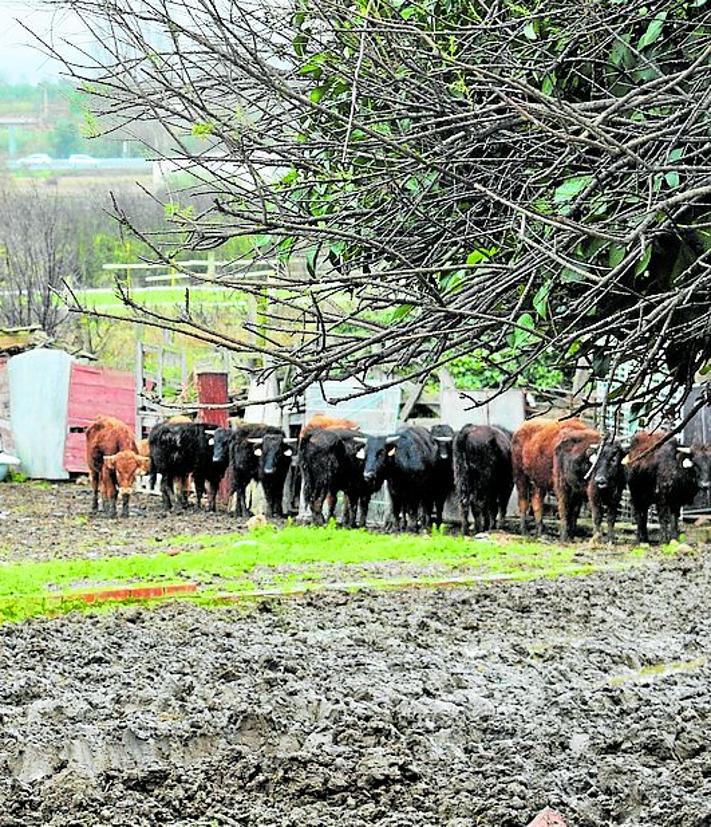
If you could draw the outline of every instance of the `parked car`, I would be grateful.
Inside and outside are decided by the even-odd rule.
[[[97,159],[87,154],[73,154],[69,156],[68,161],[70,165],[80,167],[93,167],[97,166]]]
[[[49,166],[52,162],[52,158],[48,155],[44,153],[36,153],[19,158],[16,162],[16,166],[33,167]]]

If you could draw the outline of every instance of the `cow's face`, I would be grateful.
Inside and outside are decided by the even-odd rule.
[[[399,435],[384,437],[371,436],[366,438],[356,438],[357,443],[366,440],[356,456],[364,461],[363,475],[365,480],[370,482],[384,477],[389,462],[395,457],[400,437]]]
[[[707,505],[711,504],[711,446],[701,445],[692,447],[692,457],[698,473],[698,485]]]
[[[253,446],[254,455],[259,459],[261,471],[266,475],[271,475],[277,472],[279,468],[291,463],[293,457],[295,438],[288,438],[280,434],[267,434],[263,437],[248,440]]]
[[[115,473],[118,488],[121,494],[130,494],[133,489],[136,476],[150,473],[150,458],[128,450],[112,455],[104,456],[104,466]]]
[[[208,444],[212,440],[213,458],[213,462],[218,463],[227,463],[229,456],[229,449],[233,433],[230,429],[224,428],[217,428],[214,432],[208,439]]]
[[[454,437],[452,429],[446,425],[435,425],[430,428],[430,433],[436,444],[437,448],[437,457],[440,462],[446,462],[451,461],[453,452],[453,441]]]
[[[622,471],[622,463],[624,456],[624,451],[619,443],[612,441],[606,441],[600,444],[590,445],[586,450],[586,455],[592,469],[593,480],[597,488],[602,490],[614,488],[621,479]]]

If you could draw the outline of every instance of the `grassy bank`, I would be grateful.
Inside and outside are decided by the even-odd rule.
[[[345,531],[334,526],[319,528],[287,525],[281,531],[269,526],[249,534],[202,535],[174,538],[175,543],[191,548],[178,554],[162,553],[118,557],[80,558],[0,564],[0,621],[19,620],[35,615],[58,613],[77,607],[79,595],[95,589],[132,585],[197,584],[199,600],[218,600],[221,595],[237,595],[264,589],[285,593],[337,584],[375,588],[441,582],[445,577],[466,582],[467,578],[496,577],[519,579],[587,574],[610,560],[581,556],[581,547],[529,542],[506,536],[475,540],[435,533],[429,536],[409,535],[390,536],[362,531]],[[617,553],[613,564],[623,566],[639,560],[640,550]]]

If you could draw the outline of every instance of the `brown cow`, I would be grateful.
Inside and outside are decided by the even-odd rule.
[[[511,450],[514,481],[517,487],[521,530],[524,536],[527,532],[527,517],[529,505],[532,507],[538,536],[543,534],[543,505],[546,494],[553,491],[554,486],[553,475],[554,452],[557,441],[564,436],[577,430],[584,430],[588,428],[581,420],[572,419],[561,422],[547,419],[537,419],[524,422],[512,436]]]
[[[129,497],[136,474],[145,465],[145,458],[138,455],[136,443],[132,430],[121,420],[108,416],[99,416],[86,428],[86,459],[93,491],[92,511],[98,510],[98,496],[100,486],[105,509],[112,516],[116,516],[117,485],[122,494],[122,515],[128,516]],[[115,459],[116,454],[123,454],[122,459],[118,464]],[[107,463],[104,458],[110,458]]]
[[[553,484],[559,512],[561,541],[565,542],[574,536],[582,503],[587,500],[592,516],[595,542],[601,540],[601,526],[603,510],[607,512],[608,540],[613,545],[615,541],[615,525],[620,501],[625,485],[625,473],[623,465],[624,450],[619,443],[609,438],[604,438],[594,429],[563,431],[555,441],[553,472]]]
[[[323,428],[337,428],[355,430],[360,430],[360,427],[354,422],[347,419],[334,417],[320,412],[315,414],[302,428],[298,437],[302,438],[311,431]]]

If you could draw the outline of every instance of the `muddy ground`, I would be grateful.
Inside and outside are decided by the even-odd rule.
[[[89,617],[73,615],[0,627],[0,825],[279,825],[520,827],[547,803],[561,810],[571,827],[611,825],[698,827],[711,824],[711,669],[707,661],[711,639],[711,558],[701,553],[623,573],[442,591],[317,596],[264,603],[248,610],[205,610],[183,603]]]
[[[190,542],[165,542],[180,535],[188,537],[196,534],[238,531],[239,523],[233,515],[221,510],[215,514],[193,507],[181,512],[163,513],[159,496],[137,493],[131,496],[130,517],[112,519],[102,513],[91,515],[91,492],[87,483],[10,483],[2,482],[0,486],[0,560],[41,559],[153,553],[163,550],[179,550]]]
[[[103,827],[121,825],[352,827],[363,825],[445,827],[523,827],[546,804],[561,810],[571,827],[709,827],[711,823],[711,552],[700,550],[625,571],[526,583],[499,583],[456,589],[326,595],[268,601],[239,608],[203,609],[185,603],[0,625],[0,826]],[[90,498],[84,486],[0,485],[1,560],[130,553],[183,546],[173,536],[235,529],[233,517],[192,512],[161,518],[157,499],[138,495],[131,520],[86,519]]]

